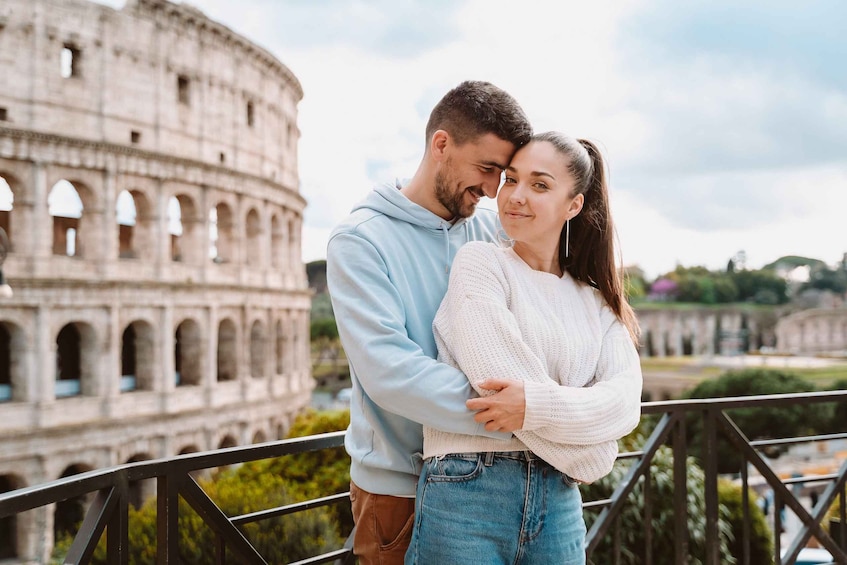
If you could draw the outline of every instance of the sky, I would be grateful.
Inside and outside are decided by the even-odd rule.
[[[556,130],[597,141],[605,154],[610,172],[610,195],[623,264],[639,266],[652,278],[682,265],[721,269],[742,250],[749,268],[759,268],[785,255],[801,255],[836,264],[847,250],[847,72],[846,2],[840,0],[794,1],[558,0],[191,0],[191,5],[272,53],[299,78],[305,94],[298,107],[300,191],[307,200],[303,231],[303,260],[324,259],[328,234],[377,183],[413,176],[425,149],[424,129],[430,110],[445,92],[465,79],[487,80],[513,94],[537,131]],[[119,8],[124,0],[98,0]],[[493,200],[481,205],[496,208]]]

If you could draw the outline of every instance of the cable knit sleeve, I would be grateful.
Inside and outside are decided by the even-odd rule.
[[[459,250],[452,265],[448,290],[435,317],[433,327],[440,358],[459,367],[466,375],[473,387],[483,396],[492,392],[479,389],[477,384],[489,378],[526,380],[531,374],[547,379],[545,366],[522,339],[518,323],[509,308],[509,281],[497,256],[497,248],[490,244],[470,242]]]
[[[523,429],[532,430],[539,436],[554,442],[588,445],[621,438],[633,430],[639,423],[642,380],[640,362],[635,346],[626,328],[606,305],[602,302],[600,317],[603,334],[599,358],[594,379],[588,387],[564,387],[552,381],[542,382],[529,382],[525,384],[527,411]]]

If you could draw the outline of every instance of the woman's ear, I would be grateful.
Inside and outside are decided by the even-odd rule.
[[[572,201],[569,207],[568,212],[569,218],[572,218],[578,215],[581,211],[583,207],[584,203],[584,194],[578,194]]]

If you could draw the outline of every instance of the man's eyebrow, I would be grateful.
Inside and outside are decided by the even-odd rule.
[[[503,170],[507,167],[495,161],[485,160],[484,160],[479,163],[484,166],[495,167]]]

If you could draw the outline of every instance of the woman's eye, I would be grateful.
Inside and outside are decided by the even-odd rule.
[[[505,176],[503,180],[504,184],[512,184],[516,182],[515,179],[507,175],[508,176]]]
[[[535,184],[534,182],[534,187],[540,190],[546,190],[549,188],[548,187],[545,183],[541,182],[536,182]]]

